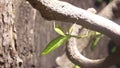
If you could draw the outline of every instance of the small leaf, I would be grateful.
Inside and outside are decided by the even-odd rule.
[[[79,38],[85,38],[89,36],[90,32],[91,31],[87,31],[87,32],[88,33],[79,35]]]
[[[62,30],[59,26],[55,24],[55,21],[54,23],[54,30],[59,34],[63,36],[65,36],[64,32]]]
[[[97,32],[95,32],[95,35],[101,35],[101,33]]]
[[[59,35],[61,36],[59,36],[51,41],[42,52],[42,53],[40,54],[45,55],[51,52],[57,48],[69,39],[71,37],[69,35],[63,36]]]
[[[92,44],[91,49],[94,50],[100,40],[103,36],[102,34],[100,35],[95,37],[95,40],[94,38]]]
[[[68,34],[71,34],[76,24],[75,22],[69,29],[68,32]]]
[[[74,68],[81,68],[81,67],[77,65],[76,64]]]

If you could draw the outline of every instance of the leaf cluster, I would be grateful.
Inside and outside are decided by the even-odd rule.
[[[92,44],[91,49],[94,50],[96,46],[99,41],[103,36],[104,35],[98,32],[87,32],[86,34],[75,36],[76,35],[71,35],[72,32],[75,25],[74,23],[70,29],[69,27],[69,29],[65,34],[63,31],[60,26],[55,24],[55,21],[54,24],[54,28],[55,32],[56,32],[60,35],[54,39],[50,42],[48,44],[45,48],[41,53],[43,55],[44,55],[48,54],[56,49],[60,46],[63,45],[67,40],[68,42],[68,38],[69,39],[72,37],[79,38],[77,39],[84,38],[90,35],[90,34],[93,35],[94,39],[92,40]]]

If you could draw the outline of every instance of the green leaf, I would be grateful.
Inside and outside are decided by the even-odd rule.
[[[76,64],[74,68],[81,68],[81,67],[77,65]]]
[[[71,37],[69,35],[63,36],[59,35],[61,36],[59,36],[51,41],[47,46],[42,52],[42,53],[40,54],[45,55],[51,52],[57,48],[69,39]]]
[[[97,32],[95,32],[95,35],[101,35],[101,33]]]
[[[79,38],[85,38],[89,36],[90,32],[91,31],[87,31],[87,32],[88,33],[79,35]]]
[[[76,24],[75,22],[69,29],[68,32],[68,34],[71,34]]]
[[[102,34],[100,35],[95,37],[93,40],[92,44],[91,49],[94,50],[100,40],[103,36]]]
[[[59,34],[63,36],[65,36],[65,35],[61,28],[59,27],[61,26],[56,25],[54,21],[54,30]]]

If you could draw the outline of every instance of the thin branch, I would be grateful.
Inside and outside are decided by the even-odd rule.
[[[120,26],[114,22],[109,20],[105,18],[92,13],[80,8],[74,6],[66,2],[55,0],[38,0],[40,1],[34,0],[35,1],[31,0],[27,0],[33,5],[33,7],[40,11],[43,17],[50,20],[57,20],[71,22],[76,22],[74,21],[78,20],[77,24],[84,26],[85,28],[89,28],[89,29],[97,31],[102,33],[110,37],[115,40],[116,40],[120,39],[120,30],[117,29],[120,29]],[[119,2],[120,2],[120,0],[115,0]]]
[[[91,59],[89,59],[83,56],[81,53],[79,53],[79,50],[77,49],[77,41],[76,40],[78,40],[76,38],[73,38],[73,37],[68,40],[67,47],[66,47],[66,53],[68,57],[74,63],[82,67],[81,68],[95,68],[96,66],[98,66],[99,63],[105,59],[91,60]],[[73,27],[72,35],[78,35],[79,34],[79,27],[77,27],[77,25],[76,25]],[[102,66],[102,65],[101,65]],[[100,67],[100,66],[99,66]],[[102,68],[102,67],[101,68]]]
[[[74,63],[80,66],[82,67],[80,68],[106,68],[114,64],[119,62],[120,60],[118,59],[120,56],[120,51],[118,51],[115,53],[114,53],[111,55],[105,58],[95,60],[89,59],[85,57],[80,53],[79,52],[77,48],[76,38],[75,40],[75,38],[71,38],[68,43],[67,48],[66,46],[67,49],[66,50],[67,52],[66,53],[69,59]]]
[[[119,54],[120,52],[118,51],[115,53],[105,58],[95,60],[89,59],[85,57],[80,53],[79,54],[79,50],[77,48],[77,43],[76,38],[70,38],[67,45],[66,49],[67,53],[66,53],[69,59],[74,63],[80,66],[82,67],[80,68],[106,68],[120,61],[120,60],[118,60],[120,56]],[[113,18],[113,12],[111,11],[109,11],[113,9],[116,7],[114,7],[117,2],[115,1],[112,2],[103,9],[99,14],[100,15],[104,16],[110,19],[115,18],[114,16]],[[73,30],[74,31],[73,34],[78,34],[79,30],[79,28],[75,26]],[[107,11],[110,13],[105,13],[105,14],[102,12],[107,12]],[[106,9],[110,9],[110,10],[106,10]],[[108,15],[110,16],[107,16]]]
[[[108,36],[114,40],[118,42],[120,39],[120,26],[114,22],[111,21],[105,18],[92,13],[80,8],[74,6],[66,2],[55,0],[28,0],[34,8],[35,8],[40,11],[42,16],[47,19],[50,20],[57,20],[71,22],[75,22],[77,19],[77,24],[81,25],[92,30],[94,30],[102,33]],[[114,54],[116,55],[112,55],[102,59],[94,60],[89,59],[83,56],[78,52],[77,48],[76,44],[77,46],[76,40],[73,38],[69,40],[71,40],[71,43],[68,43],[69,46],[67,48],[67,53],[69,57],[69,59],[73,61],[74,63],[79,65],[83,67],[84,68],[104,68],[109,66],[119,61],[118,58],[120,57],[119,53],[120,51],[118,51],[115,53]],[[120,0],[114,0],[114,2],[120,3]],[[115,58],[113,62],[109,62],[114,58]],[[73,45],[74,43],[74,47]]]

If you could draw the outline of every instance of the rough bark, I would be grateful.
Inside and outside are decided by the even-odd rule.
[[[3,68],[9,68],[14,67],[12,68],[20,67],[23,62],[23,61],[18,55],[18,51],[17,53],[16,46],[17,46],[16,43],[17,36],[16,33],[16,27],[14,26],[15,22],[14,20],[15,18],[15,12],[14,12],[16,9],[16,5],[18,1],[12,0],[1,0],[0,3],[0,25],[1,23],[0,32],[0,38],[1,36],[0,40],[1,44],[0,45],[0,56],[1,54],[0,61],[0,67]]]

